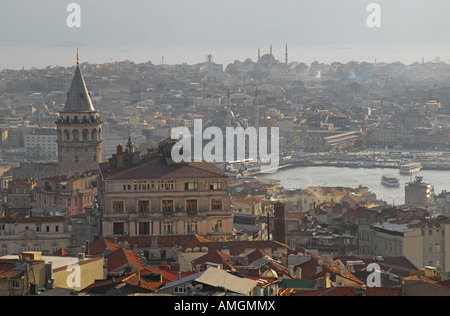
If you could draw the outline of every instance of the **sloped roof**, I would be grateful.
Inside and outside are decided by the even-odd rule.
[[[79,67],[79,65],[77,65],[75,72],[67,97],[65,106],[63,112],[75,113],[82,112],[95,112],[95,110],[91,100],[90,95],[85,83],[83,76]]]
[[[257,282],[249,279],[238,277],[223,270],[212,267],[204,271],[181,279],[167,284],[164,288],[174,287],[189,282],[193,281],[214,287],[224,289],[228,291],[240,294],[247,295],[251,290],[257,286]]]
[[[163,286],[165,282],[152,281],[148,280],[144,277],[140,277],[135,273],[130,275],[103,280],[98,280],[88,286],[82,290],[87,292],[94,293],[104,293],[110,289],[117,288],[122,288],[122,286],[127,284],[132,286],[136,288],[139,288],[145,292],[157,292],[159,288]],[[141,292],[138,290],[133,290],[129,292]]]
[[[61,248],[59,249],[52,254],[54,256],[67,256],[72,254],[63,248]]]
[[[128,264],[133,265],[131,266],[145,268],[143,264],[139,259],[139,255],[131,250],[123,248],[117,249],[117,250],[105,257],[108,261],[108,272],[113,272]]]
[[[233,266],[228,260],[230,256],[217,250],[214,250],[196,259],[192,262],[194,267],[195,266],[199,264],[202,265],[208,263],[208,262],[213,263],[221,264],[223,267],[223,269],[229,270],[234,268]]]
[[[111,170],[110,167],[109,162],[101,163],[99,166],[104,179],[109,180],[136,179],[144,180],[163,179],[173,180],[176,179],[188,179],[229,178],[226,174],[213,164],[205,161],[201,162],[192,162],[188,164],[167,164],[163,157],[150,158],[142,157],[143,158],[142,162],[128,168],[115,170]]]
[[[186,248],[192,248],[196,247],[201,243],[207,243],[211,242],[207,239],[198,235],[169,235],[165,236],[144,236],[122,237],[118,237],[116,242],[126,242],[132,247],[136,246],[140,248],[145,248],[155,246],[152,242],[156,241],[158,247],[167,248],[171,248],[175,246],[181,246],[185,249]],[[112,243],[111,241],[108,242]]]
[[[288,251],[292,250],[288,245],[272,240],[268,241],[264,240],[258,240],[256,241],[236,241],[214,242],[202,242],[197,244],[196,247],[202,248],[203,247],[207,247],[210,251],[215,249],[223,252],[224,249],[229,249],[230,255],[240,255],[251,249],[262,249],[265,251],[270,248],[270,251],[274,252],[279,250],[280,248],[284,248]],[[182,247],[182,251],[185,251],[187,247],[185,245],[181,245]]]
[[[0,263],[0,279],[3,279],[16,278],[20,277],[24,274],[25,270],[24,268],[20,269],[18,269],[18,263],[13,261],[3,261],[1,262]]]
[[[352,256],[345,256],[335,257],[336,260],[339,260],[345,264],[346,264],[350,261],[362,261],[365,265],[355,266],[355,273],[364,270],[371,263],[377,263],[383,271],[388,271],[393,274],[397,275],[401,277],[405,277],[409,276],[411,272],[419,270],[419,268],[410,261],[407,257],[403,256],[398,256],[384,257],[381,261],[374,256],[368,255],[354,255]]]
[[[101,239],[89,244],[89,254],[92,255],[102,254],[107,251],[114,251],[120,248],[119,247],[119,246],[111,241],[107,239]]]
[[[17,212],[0,218],[0,223],[8,224],[19,223],[49,223],[64,222],[64,218],[61,216],[31,216],[26,212]]]

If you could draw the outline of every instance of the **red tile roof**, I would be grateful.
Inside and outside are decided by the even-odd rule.
[[[133,273],[133,274],[125,276],[117,277],[111,279],[103,280],[97,280],[92,284],[88,286],[81,291],[105,292],[107,290],[115,287],[122,284],[128,284],[141,289],[145,292],[156,292],[166,283],[163,281],[151,281],[142,276],[140,278],[137,273]],[[140,292],[138,290],[133,292]]]
[[[247,256],[249,265],[258,260],[266,256],[267,255],[263,250],[259,249],[255,249],[255,250],[248,254]]]
[[[144,274],[148,272],[153,273],[161,274],[162,281],[166,283],[169,283],[178,280],[179,278],[183,278],[190,275],[194,274],[197,272],[185,271],[174,271],[158,269],[149,268],[148,268],[141,269],[141,274]],[[137,274],[137,271],[132,272]]]
[[[114,251],[120,248],[119,247],[119,246],[111,241],[107,239],[101,239],[89,244],[89,254],[92,255],[104,254],[107,251]]]
[[[16,269],[17,263],[13,261],[10,262],[6,261],[0,261],[0,279],[4,279],[15,278],[21,277],[24,273],[25,270],[20,269]]]
[[[54,256],[67,256],[71,254],[66,250],[63,248],[61,248],[59,249],[52,254]]]
[[[369,255],[355,255],[351,256],[344,256],[336,257],[333,259],[342,261],[345,265],[349,261],[356,261],[360,260],[363,261],[364,265],[355,265],[355,272],[358,272],[364,269],[371,263],[377,263],[383,271],[388,271],[391,273],[401,277],[409,277],[411,272],[419,270],[409,259],[403,256],[383,257],[381,261],[381,259],[377,259],[373,256]]]
[[[375,288],[341,287],[334,287],[330,288],[327,288],[308,291],[298,291],[289,295],[294,296],[342,296],[340,297],[347,296],[402,296],[402,289],[398,287],[396,288]]]
[[[228,178],[227,174],[226,174],[213,164],[205,161],[201,162],[192,162],[188,164],[167,164],[162,156],[157,158],[145,159],[142,162],[128,168],[114,170],[110,170],[109,162],[99,164],[104,179],[109,180],[132,179],[143,179],[147,180],[158,179],[197,179],[220,178]]]
[[[279,250],[279,248],[284,248],[289,251],[292,250],[288,245],[276,241],[270,240],[272,241],[239,241],[217,242],[202,242],[197,244],[196,247],[206,247],[209,251],[214,250],[218,250],[224,252],[225,249],[229,250],[230,255],[240,255],[249,251],[256,249],[270,249],[271,253]],[[193,248],[182,245],[182,251],[184,251],[188,248]]]
[[[162,281],[159,282],[155,281],[150,281],[145,278],[145,277],[141,276],[140,278],[138,274],[133,274],[129,276],[128,276],[123,279],[122,278],[122,282],[138,287],[148,290],[152,292],[157,292],[159,288],[161,288],[165,283]]]
[[[192,264],[194,268],[198,265],[204,265],[207,263],[212,263],[221,264],[223,269],[226,270],[230,270],[234,268],[234,266],[229,262],[228,261],[230,257],[230,256],[217,250],[214,250],[192,261]]]
[[[337,275],[338,275],[351,281],[361,285],[365,284],[352,274],[346,269],[343,270],[341,274],[339,267],[336,263],[323,260],[319,262],[322,258],[318,256],[311,255],[311,260],[308,261],[297,266],[297,267],[301,267],[301,278],[304,279],[314,280],[323,277],[328,273],[330,274],[330,278],[333,282],[335,280]]]
[[[402,290],[400,287],[392,288],[387,288],[383,287],[379,288],[375,287],[372,288],[368,287],[367,289],[366,287],[366,292],[367,296],[402,296]]]
[[[198,235],[173,235],[171,236],[159,236],[155,237],[151,236],[122,237],[117,238],[117,242],[126,242],[133,248],[135,245],[140,248],[145,248],[149,247],[153,245],[154,238],[156,238],[157,243],[159,247],[166,248],[171,248],[175,246],[182,246],[184,249],[197,247],[201,243],[207,243],[211,242],[207,239]]]
[[[108,272],[113,272],[117,270],[126,265],[131,265],[137,268],[138,267],[145,268],[145,267],[141,259],[140,261],[139,255],[132,251],[133,250],[126,249],[122,247],[105,257],[108,261]]]
[[[8,224],[17,223],[35,223],[64,222],[64,218],[61,216],[31,216],[30,217],[28,213],[20,212],[16,212],[16,213],[9,215],[0,218],[0,223]]]

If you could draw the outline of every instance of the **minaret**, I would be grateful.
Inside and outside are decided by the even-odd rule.
[[[288,64],[288,47],[286,42],[285,53],[285,62],[287,66]]]
[[[88,171],[97,170],[102,157],[102,142],[101,119],[99,114],[95,109],[92,103],[91,98],[79,66],[79,57],[77,48],[77,59],[75,72],[67,97],[64,109],[60,113],[56,125],[57,129],[58,161],[59,173],[65,175],[71,175],[77,173],[82,173]]]

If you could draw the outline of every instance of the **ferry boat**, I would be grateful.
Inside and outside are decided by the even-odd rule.
[[[389,187],[399,187],[400,185],[399,180],[393,176],[385,175],[383,175],[381,181],[382,184]]]
[[[420,171],[422,167],[420,163],[406,163],[408,164],[401,165],[399,169],[400,174],[409,175]]]

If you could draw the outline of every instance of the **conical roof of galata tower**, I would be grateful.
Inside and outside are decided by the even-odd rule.
[[[90,95],[81,72],[79,65],[77,65],[73,80],[70,87],[69,91],[67,94],[67,98],[65,106],[63,112],[94,112],[95,110],[91,100]]]

